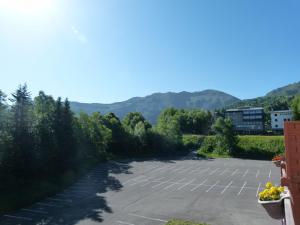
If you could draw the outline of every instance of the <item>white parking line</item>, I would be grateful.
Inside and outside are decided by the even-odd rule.
[[[261,183],[259,183],[256,194],[256,196],[257,198],[260,190],[261,184]]]
[[[32,212],[30,213],[44,214],[48,214],[48,212],[39,210],[35,210],[25,209],[20,209],[23,211]]]
[[[129,223],[122,221],[114,221],[117,223],[128,225],[134,225],[136,224]]]
[[[269,178],[271,178],[271,169],[269,173]]]
[[[222,194],[230,187],[233,182],[232,180],[223,190],[221,193]]]
[[[189,182],[184,184],[178,188],[176,189],[179,190],[180,190],[186,186],[187,186],[193,183],[196,179],[194,179]]]
[[[161,177],[161,178],[151,181],[149,181],[139,186],[143,187],[153,182],[159,182],[165,178],[166,177]]]
[[[204,180],[204,181],[195,187],[191,189],[191,191],[195,191],[197,189],[207,181],[207,179]]]
[[[208,192],[214,188],[220,181],[218,181],[208,189],[205,191]]]
[[[43,203],[36,203],[39,205],[51,207],[60,208],[62,207],[56,205]]]
[[[243,186],[241,188],[237,195],[239,196],[240,195],[242,191],[245,187],[247,183],[246,181]]]
[[[211,175],[218,171],[220,169],[218,168],[213,171],[208,174]]]
[[[174,186],[179,183],[185,180],[185,178],[182,179],[177,182],[172,183],[174,184],[170,184],[170,185],[165,187],[164,190],[166,190],[172,187],[173,186]]]
[[[135,181],[145,177],[144,175],[139,175],[139,176],[129,179],[123,183],[121,184],[124,185],[132,181]]]
[[[135,214],[129,214],[129,215],[137,217],[146,219],[156,221],[167,223],[168,221],[156,218],[153,218],[139,215]]]
[[[229,169],[225,169],[224,171],[219,174],[221,175],[225,174],[228,170]]]
[[[256,178],[258,178],[260,171],[258,170],[257,169]]]
[[[171,181],[173,179],[169,179],[169,180],[162,182],[159,183],[151,187],[154,188],[159,187],[160,186]]]
[[[237,169],[230,175],[233,176],[238,172],[238,169]]]
[[[10,215],[4,215],[4,217],[6,217],[18,219],[30,221],[32,221],[32,219],[27,217],[14,216]]]
[[[207,168],[207,169],[200,171],[199,174],[203,173],[210,170],[210,168]]]
[[[243,177],[245,177],[249,171],[249,169],[247,169],[245,173],[244,172]]]

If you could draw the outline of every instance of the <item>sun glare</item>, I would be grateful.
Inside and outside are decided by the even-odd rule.
[[[45,16],[49,14],[54,11],[55,0],[0,0],[0,11],[4,11],[6,13],[12,14],[13,16],[22,17],[26,16],[27,17],[40,17]]]

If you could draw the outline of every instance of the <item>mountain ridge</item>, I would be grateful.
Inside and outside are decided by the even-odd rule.
[[[164,93],[158,92],[142,97],[134,97],[124,101],[106,104],[100,103],[91,103],[71,102],[71,108],[75,113],[84,112],[90,114],[94,112],[99,112],[103,114],[111,112],[115,113],[118,117],[123,118],[128,112],[141,112],[145,117],[148,120],[152,123],[156,122],[157,117],[162,110],[169,107],[188,109],[198,109],[213,110],[223,108],[230,106],[249,105],[255,105],[263,103],[264,99],[273,98],[280,96],[288,96],[290,97],[300,93],[300,82],[294,82],[296,83],[289,84],[273,90],[269,92],[264,96],[255,98],[242,100],[234,96],[219,90],[207,89],[202,91],[190,92],[185,91],[177,92],[166,92]]]
[[[199,108],[209,110],[213,110],[220,107],[223,107],[229,104],[232,104],[241,100],[233,96],[221,91],[210,89],[194,92],[183,91],[178,93],[174,92],[170,92],[162,93],[158,92],[144,97],[134,97],[122,102],[110,103],[111,104],[93,103],[89,103],[71,102],[71,106],[72,110],[76,113],[83,111],[89,114],[95,112],[99,112],[105,114],[109,112],[113,112],[118,116],[122,118],[128,113],[136,111],[142,113],[150,122],[155,123],[157,117],[161,111],[165,108],[170,107],[190,109],[195,109]]]

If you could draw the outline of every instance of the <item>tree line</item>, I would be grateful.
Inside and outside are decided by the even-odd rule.
[[[90,115],[83,113],[76,115],[71,111],[68,99],[63,100],[59,98],[55,100],[51,95],[47,95],[42,90],[33,100],[26,85],[21,85],[9,98],[0,90],[0,188],[9,190],[13,187],[25,186],[41,180],[53,179],[69,171],[76,171],[84,165],[92,165],[100,161],[115,157],[152,156],[181,154],[184,150],[182,143],[182,133],[208,134],[213,118],[210,112],[199,110],[179,110],[171,108],[164,110],[160,115],[157,123],[154,127],[145,119],[141,113],[135,112],[130,113],[121,120],[113,113],[103,115],[97,112]]]

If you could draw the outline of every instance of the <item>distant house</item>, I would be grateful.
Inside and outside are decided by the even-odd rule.
[[[292,110],[282,110],[278,111],[272,111],[271,114],[271,124],[272,130],[277,131],[282,131],[284,127],[284,122],[287,121],[291,121],[293,118],[293,114]]]
[[[247,107],[243,108],[231,109],[226,110],[225,116],[231,119],[235,128],[235,129],[238,133],[247,134],[253,134],[262,133],[264,130],[264,116],[263,109],[264,108],[260,107],[253,108]]]

